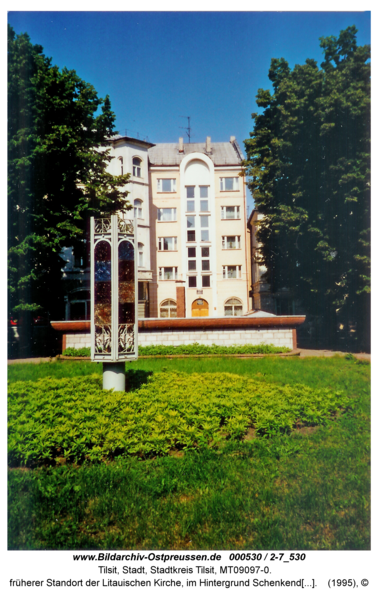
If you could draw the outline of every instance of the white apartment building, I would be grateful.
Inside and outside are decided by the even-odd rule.
[[[153,277],[150,287],[150,316],[160,317],[235,316],[243,315],[249,310],[247,270],[246,217],[246,196],[241,164],[243,156],[236,139],[232,136],[229,142],[212,143],[209,136],[204,143],[184,143],[181,137],[177,143],[156,144],[148,150],[150,181],[151,262]]]
[[[248,266],[246,232],[246,194],[241,162],[244,157],[234,136],[229,141],[212,143],[209,136],[204,143],[185,143],[181,137],[177,143],[154,144],[126,136],[115,136],[109,141],[111,159],[108,169],[112,175],[131,173],[131,178],[125,189],[129,192],[127,199],[133,205],[138,225],[138,318],[156,317],[241,316],[249,310]],[[67,263],[62,276],[67,281],[66,320],[88,319],[90,314],[89,267],[80,256],[75,257],[72,249],[66,249],[64,256]]]

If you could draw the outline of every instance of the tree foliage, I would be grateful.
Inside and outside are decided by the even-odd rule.
[[[315,60],[307,59],[304,65],[296,65],[292,70],[285,59],[272,59],[269,74],[274,91],[258,89],[257,104],[262,110],[260,114],[253,114],[254,129],[245,143],[247,158],[245,165],[256,207],[265,217],[259,230],[258,238],[262,245],[261,255],[273,293],[284,287],[292,288],[308,315],[323,315],[326,329],[334,333],[339,322],[357,324],[360,337],[366,336],[369,320],[370,262],[370,46],[356,46],[356,27],[351,26],[338,35],[319,39],[325,58],[319,69]]]
[[[84,237],[88,215],[112,212],[128,205],[125,188],[129,175],[114,177],[106,171],[110,159],[109,150],[105,149],[106,140],[114,133],[114,117],[108,96],[103,101],[92,86],[79,78],[76,72],[65,68],[60,70],[43,54],[41,45],[32,45],[27,34],[18,35],[9,27],[8,50],[8,190],[9,308],[11,313],[48,309],[53,317],[59,295],[62,261],[60,253],[64,246],[72,246]]]

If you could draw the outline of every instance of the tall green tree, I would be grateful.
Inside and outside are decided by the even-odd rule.
[[[27,316],[42,309],[49,310],[51,317],[56,319],[59,303],[62,260],[60,254],[64,246],[72,246],[84,237],[87,219],[91,214],[109,213],[129,206],[125,189],[129,175],[115,177],[108,173],[109,151],[105,149],[106,141],[114,132],[115,117],[108,97],[102,100],[91,85],[79,78],[75,71],[57,68],[43,53],[40,45],[32,45],[28,34],[16,35],[13,29],[9,27],[8,48],[8,202],[9,312],[13,315],[23,315],[24,324],[28,321]]]
[[[247,157],[245,165],[256,207],[265,216],[258,235],[261,243],[261,259],[267,268],[267,277],[274,293],[286,286],[292,290],[308,315],[323,317],[323,330],[333,343],[340,323],[347,330],[351,322],[357,326],[356,334],[360,347],[369,345],[370,287],[370,46],[356,46],[356,27],[352,26],[341,32],[338,38],[332,36],[319,39],[325,58],[319,69],[315,60],[307,59],[304,65],[296,65],[292,70],[285,59],[272,59],[269,75],[274,91],[259,89],[256,100],[262,114],[253,114],[254,128],[245,142]]]

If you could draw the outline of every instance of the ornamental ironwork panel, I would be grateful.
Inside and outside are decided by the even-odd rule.
[[[132,360],[138,358],[137,329],[137,309],[138,295],[136,254],[137,242],[136,236],[137,230],[134,220],[126,219],[123,214],[106,218],[91,218],[91,343],[92,349],[91,354],[92,360],[110,362]]]
[[[110,232],[111,228],[111,218],[97,218],[99,219],[94,219],[95,230],[95,234],[96,233],[102,234]]]
[[[121,216],[117,215],[118,221],[118,231],[129,235],[132,236],[134,235],[134,222],[131,220],[126,219]]]
[[[131,324],[123,324],[118,326],[118,350],[119,354],[125,355],[129,354],[134,353],[135,349],[135,341],[134,330],[135,326]]]
[[[95,354],[111,354],[111,326],[97,326],[96,324],[95,329],[95,351],[94,349]]]

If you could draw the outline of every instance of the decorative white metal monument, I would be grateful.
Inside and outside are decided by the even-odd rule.
[[[125,373],[124,362],[138,359],[138,323],[137,318],[138,296],[137,245],[137,229],[135,221],[119,215],[113,215],[107,218],[91,218],[91,360],[103,363],[103,388],[118,391],[125,391]]]

